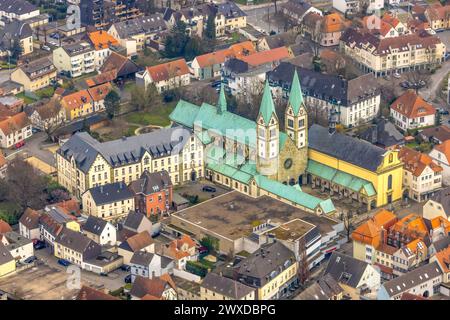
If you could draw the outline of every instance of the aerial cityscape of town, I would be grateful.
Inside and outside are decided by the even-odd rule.
[[[450,300],[450,0],[0,0],[0,300],[181,300],[187,303],[204,300],[387,300]],[[175,314],[207,316],[207,308],[174,310]],[[276,312],[264,304],[256,312]]]

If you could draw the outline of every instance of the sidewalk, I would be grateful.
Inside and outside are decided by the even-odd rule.
[[[257,9],[264,8],[268,6],[274,6],[274,3],[272,2],[268,2],[266,3],[255,5],[244,5],[237,3],[236,4],[240,9],[244,11],[248,11],[253,9]],[[277,1],[277,7],[282,4],[288,2],[288,0],[280,0],[282,1]]]

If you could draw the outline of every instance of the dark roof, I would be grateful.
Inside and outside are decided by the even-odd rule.
[[[283,8],[288,12],[291,12],[300,17],[304,15],[305,14],[307,10],[311,8],[311,4],[307,2],[303,1],[292,1],[292,0],[287,2],[280,5]]]
[[[441,204],[444,210],[448,217],[450,217],[450,187],[447,187],[435,192],[430,198],[432,200]]]
[[[103,231],[105,228],[108,222],[100,218],[90,215],[87,220],[83,226],[83,231],[86,231],[96,235],[100,236]]]
[[[86,132],[77,133],[70,138],[57,152],[69,161],[73,155],[77,164],[78,168],[84,172],[87,172],[98,154],[101,154],[106,161],[113,167],[129,164],[139,163],[146,152],[149,152],[153,159],[166,156],[172,153],[179,153],[187,142],[192,131],[178,127],[174,128],[166,128],[148,133],[101,143],[96,140]]]
[[[292,32],[283,32],[285,33],[281,33],[269,36],[266,36],[265,39],[270,49],[278,48],[284,46],[288,47],[291,45],[295,44],[296,38],[297,38],[297,34]]]
[[[14,261],[14,258],[9,251],[3,244],[0,240],[0,266],[11,261]]]
[[[13,13],[19,15],[30,13],[39,9],[34,5],[27,1],[23,0],[1,0],[0,3],[0,11],[4,11],[8,13]]]
[[[269,282],[280,273],[280,267],[284,270],[295,263],[295,258],[294,253],[280,242],[276,241],[276,242],[262,246],[239,264],[237,268],[240,277],[242,277],[244,282],[251,286],[253,282],[251,278],[260,279],[260,287]]]
[[[336,158],[353,164],[371,171],[376,171],[382,162],[385,150],[366,141],[355,138],[336,132],[330,134],[328,129],[314,123],[309,130],[308,135],[309,139],[308,143],[310,148]]]
[[[217,13],[223,15],[227,18],[225,19],[237,18],[245,16],[247,16],[247,14],[238,7],[235,3],[230,1],[226,1],[226,2],[218,4],[215,5],[217,10]]]
[[[94,115],[87,117],[71,123],[68,125],[60,128],[55,131],[53,135],[56,136],[60,136],[68,134],[74,134],[74,133],[82,131],[86,126],[90,126],[106,120],[108,115],[104,114],[94,114]]]
[[[146,219],[148,220],[146,216],[142,213],[133,211],[130,211],[127,216],[123,224],[123,227],[127,229],[133,230],[137,230],[141,224],[142,222],[142,220]]]
[[[360,138],[369,142],[379,145],[383,147],[390,147],[396,145],[400,145],[404,144],[404,137],[398,130],[395,125],[386,119],[382,117],[381,119],[377,119],[375,124],[368,128],[360,134]]]
[[[393,279],[383,284],[383,286],[386,290],[387,294],[391,297],[395,295],[399,294],[430,280],[442,274],[442,272],[437,262],[435,262],[425,265],[407,273],[403,275]]]
[[[432,244],[434,247],[436,252],[442,251],[443,250],[450,246],[450,237],[448,236],[436,241]]]
[[[21,217],[19,221],[22,225],[23,225],[28,229],[34,229],[39,228],[39,222],[40,214],[36,211],[30,208],[27,208]]]
[[[318,280],[312,285],[300,293],[294,300],[330,300],[334,296],[339,294],[344,291],[337,281],[329,274],[326,274]]]
[[[132,252],[136,252],[140,250],[145,248],[154,243],[153,239],[148,231],[142,231],[142,232],[134,235],[130,237],[120,244],[119,248]]]
[[[133,198],[133,194],[124,182],[120,181],[121,182],[116,182],[100,186],[95,187],[88,190],[90,193],[94,201],[97,206],[112,203],[129,199]]]
[[[174,260],[170,258],[165,256],[161,256],[154,253],[152,253],[141,251],[137,251],[136,253],[135,251],[130,261],[131,264],[141,265],[146,266],[150,265],[154,258],[159,256],[161,260],[161,268],[165,268]]]
[[[80,43],[69,44],[62,46],[62,47],[66,53],[70,56],[75,56],[89,52],[95,50],[93,46],[90,43],[86,42],[78,42]]]
[[[125,77],[131,74],[134,74],[140,70],[137,64],[126,57],[117,53],[113,51],[111,53],[105,61],[100,69],[100,72],[103,73],[111,71],[116,71],[116,77]]]
[[[239,300],[254,291],[255,289],[232,279],[211,272],[206,275],[201,284],[202,287],[235,300]]]
[[[81,233],[72,230],[65,227],[56,238],[55,242],[64,246],[68,248],[84,255],[84,258],[95,257],[101,253],[101,249],[100,245]]]
[[[78,293],[75,299],[78,300],[120,300],[119,298],[112,296],[101,291],[90,287],[86,286],[83,285],[79,292]]]
[[[158,192],[162,191],[170,187],[172,184],[169,173],[165,170],[156,172],[150,173],[146,170],[145,170],[139,179],[131,182],[129,186],[130,190],[136,194],[141,193],[145,195],[149,195]]]
[[[420,135],[428,139],[434,138],[442,143],[443,142],[450,139],[450,128],[445,125],[441,125],[441,126],[427,128],[422,130],[420,133]]]
[[[362,277],[365,271],[369,264],[349,256],[334,251],[329,260],[325,274],[329,274],[338,282],[347,285],[351,287],[356,288]]]
[[[47,56],[39,59],[33,60],[20,66],[19,68],[32,80],[41,77],[45,75],[56,71],[56,68]]]
[[[28,23],[23,22],[21,21],[15,20],[6,24],[2,30],[0,30],[0,39],[2,48],[8,49],[12,49],[12,43],[17,39],[22,40],[26,38],[32,37],[33,33],[31,28]]]
[[[159,13],[156,13],[151,15],[123,21],[115,23],[114,22],[114,26],[118,34],[121,39],[128,38],[138,34],[149,34],[166,30],[167,26],[165,21],[163,15]]]
[[[225,70],[232,73],[237,74],[245,72],[247,72],[249,69],[248,63],[245,62],[239,59],[233,58],[231,58],[226,61],[224,65],[224,70]]]

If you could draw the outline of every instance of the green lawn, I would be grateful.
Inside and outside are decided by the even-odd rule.
[[[18,218],[19,218],[18,214],[20,210],[20,208],[17,204],[10,202],[3,201],[5,202],[0,202],[0,220],[3,220],[7,222],[12,225],[18,223]]]
[[[135,131],[140,127],[135,125],[130,125],[126,131],[124,133],[125,136],[129,137],[135,135]]]
[[[35,92],[35,93],[38,97],[42,99],[45,98],[49,98],[53,96],[55,89],[53,87],[49,86],[48,87],[41,89]]]
[[[156,109],[149,112],[136,112],[126,115],[126,121],[130,123],[137,124],[145,126],[150,125],[160,126],[164,127],[170,125],[169,115],[173,110],[175,106],[175,102],[168,104],[164,104],[164,105]]]
[[[16,97],[19,98],[23,99],[25,104],[35,103],[33,102],[37,101],[33,99],[24,95],[26,94],[23,92],[18,94],[17,93]]]

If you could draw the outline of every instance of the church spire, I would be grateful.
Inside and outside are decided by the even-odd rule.
[[[291,106],[295,115],[297,115],[299,111],[300,107],[303,103],[303,95],[298,75],[297,70],[298,69],[295,69],[290,92],[289,99],[289,103]]]
[[[227,104],[225,95],[224,86],[222,82],[221,85],[219,96],[219,99],[217,105],[217,112],[220,114],[225,113],[223,112],[227,111]]]
[[[262,99],[259,112],[262,116],[265,124],[268,125],[271,118],[272,114],[276,115],[275,111],[275,107],[273,101],[270,87],[268,81],[266,81]]]

